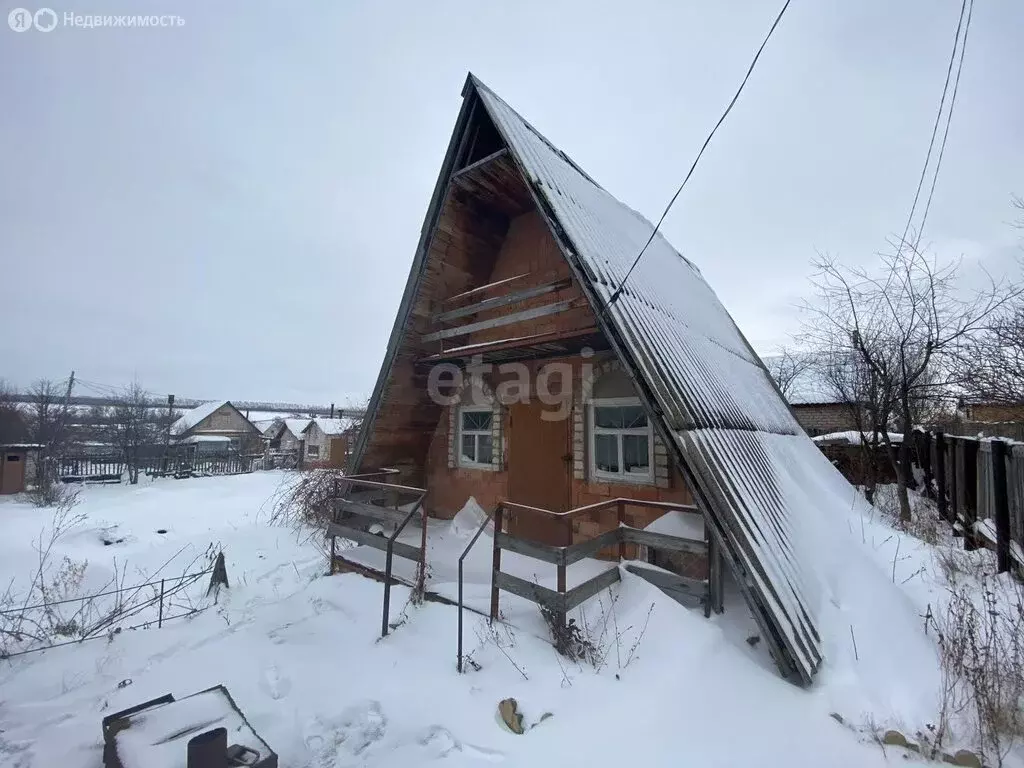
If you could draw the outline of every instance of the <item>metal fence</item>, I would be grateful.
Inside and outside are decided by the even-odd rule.
[[[925,486],[935,497],[941,517],[952,525],[955,532],[963,536],[965,549],[988,547],[996,549],[999,572],[1024,568],[1024,443],[997,438],[948,435],[940,431],[918,430],[913,433],[913,458],[915,467],[923,476]]]
[[[107,590],[79,597],[21,605],[0,610],[0,660],[101,638],[108,638],[121,632],[163,626],[166,622],[195,615],[208,609],[212,604],[197,605],[187,592],[188,588],[209,576],[206,596],[228,583],[224,554],[221,550],[210,568],[173,577],[154,579],[141,584]],[[137,623],[129,624],[133,618]]]

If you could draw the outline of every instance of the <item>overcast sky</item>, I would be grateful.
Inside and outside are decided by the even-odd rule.
[[[428,200],[461,102],[460,88],[470,69],[616,196],[652,219],[658,216],[741,77],[778,8],[777,0],[623,2],[444,2],[123,2],[99,0],[52,8],[77,14],[174,13],[185,26],[12,32],[2,21],[19,2],[0,0],[0,376],[23,386],[38,377],[64,378],[72,368],[86,381],[118,386],[136,377],[151,391],[203,398],[270,399],[327,403],[370,393],[411,263]],[[663,228],[670,240],[698,266],[756,348],[768,353],[798,327],[795,303],[808,292],[809,261],[818,250],[864,264],[905,221],[931,130],[960,4],[954,0],[794,0],[743,94]],[[1024,2],[982,0],[975,9],[957,106],[925,240],[940,254],[1016,275],[1021,233],[1010,227],[1010,194],[1024,194]]]

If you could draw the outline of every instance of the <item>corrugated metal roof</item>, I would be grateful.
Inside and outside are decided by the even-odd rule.
[[[807,565],[815,561],[799,531],[807,516],[825,514],[831,504],[851,505],[837,490],[833,468],[802,431],[760,361],[698,269],[658,233],[615,304],[607,310],[607,319],[632,358],[633,368],[650,390],[666,433],[671,436],[710,506],[709,512],[726,539],[733,559],[746,572],[749,585],[792,659],[795,672],[809,682],[823,657],[818,626],[817,575]],[[605,306],[654,228],[648,220],[610,195],[482,83],[470,78],[488,112],[557,228],[564,246],[571,250],[600,304]]]

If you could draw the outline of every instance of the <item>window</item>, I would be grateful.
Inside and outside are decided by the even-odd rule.
[[[591,410],[591,442],[590,447],[592,475],[598,479],[633,482],[650,482],[653,476],[651,462],[652,430],[645,411],[636,398],[617,398],[592,401]]]
[[[307,445],[306,450],[307,457],[312,458],[319,458],[320,451],[320,447],[317,445]]]
[[[492,422],[493,414],[490,408],[464,407],[459,410],[459,462],[460,466],[479,467],[490,467],[493,454]]]

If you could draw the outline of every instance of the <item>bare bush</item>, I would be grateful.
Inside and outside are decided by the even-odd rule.
[[[941,661],[942,683],[939,719],[930,740],[933,753],[937,755],[956,723],[964,723],[977,747],[987,759],[1001,766],[1008,752],[1024,738],[1024,589],[1020,583],[1008,578],[993,577],[986,574],[980,578],[980,600],[978,581],[962,580],[950,586],[948,601],[932,623],[937,630]]]
[[[48,528],[43,531],[36,542],[37,564],[26,585],[16,590],[13,579],[0,596],[0,658],[56,644],[63,641],[79,641],[118,632],[126,621],[162,605],[164,617],[180,617],[200,610],[187,589],[205,575],[220,548],[212,545],[185,565],[179,576],[164,577],[166,590],[156,581],[186,548],[180,549],[152,573],[138,572],[141,584],[127,588],[128,574],[127,563],[113,562],[113,575],[90,595],[81,595],[81,588],[88,565],[88,561],[74,561],[65,556],[57,560],[56,546],[64,536],[85,520],[85,515],[72,512],[76,496],[71,496],[72,501],[59,505]]]
[[[609,589],[607,602],[602,594],[598,596],[598,615],[593,624],[589,621],[584,606],[580,606],[580,617],[578,623],[573,617],[563,622],[564,617],[543,605],[538,606],[548,628],[556,651],[562,656],[576,663],[587,663],[599,671],[608,664],[614,651],[617,669],[621,671],[628,667],[636,657],[636,653],[643,639],[655,604],[651,604],[646,614],[643,626],[636,632],[624,654],[623,642],[629,642],[628,636],[633,630],[632,624],[620,629],[616,610],[619,594]]]
[[[59,510],[69,509],[75,506],[79,500],[79,490],[62,483],[57,477],[51,462],[46,459],[40,459],[41,468],[37,472],[36,484],[27,492],[28,499],[37,507],[55,507]]]
[[[574,662],[587,662],[598,668],[603,662],[604,655],[589,633],[584,631],[583,627],[570,617],[566,622],[563,614],[558,613],[540,603],[539,608],[542,616],[549,629],[555,649],[560,655]]]
[[[271,524],[287,526],[316,542],[326,556],[328,550],[322,534],[331,518],[331,499],[338,496],[339,482],[344,476],[343,470],[326,468],[314,470],[286,478],[270,501],[269,520]]]

